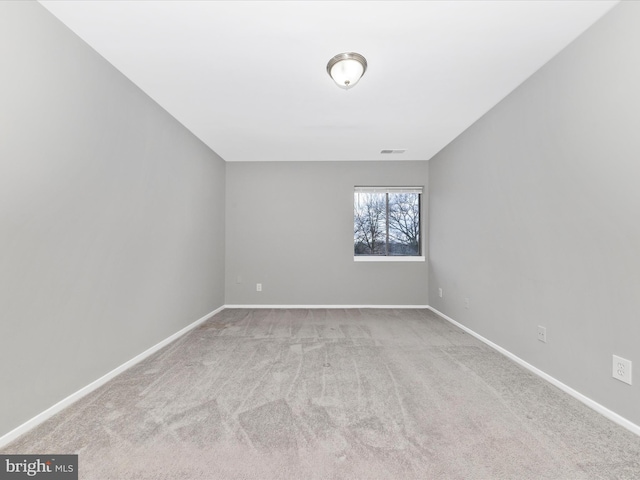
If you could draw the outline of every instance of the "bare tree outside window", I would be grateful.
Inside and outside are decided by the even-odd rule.
[[[399,251],[394,254],[407,255],[420,255],[420,202],[419,194],[411,193],[396,193],[392,194],[387,194],[389,205],[388,215],[389,231],[389,242],[397,247]]]
[[[354,193],[354,233],[355,255],[386,255],[386,250],[385,242],[386,240],[386,202],[383,195],[372,193]]]
[[[420,194],[413,192],[387,192],[383,193],[362,191],[355,191],[354,196],[354,255],[395,256],[420,256]]]

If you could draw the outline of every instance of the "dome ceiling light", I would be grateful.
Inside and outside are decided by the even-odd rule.
[[[327,72],[339,87],[345,89],[352,88],[360,79],[366,71],[367,67],[367,61],[362,55],[352,52],[338,54],[327,63]]]

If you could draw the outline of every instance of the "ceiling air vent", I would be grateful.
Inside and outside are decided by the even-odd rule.
[[[381,154],[400,154],[405,152],[407,150],[403,149],[385,149],[380,151]]]

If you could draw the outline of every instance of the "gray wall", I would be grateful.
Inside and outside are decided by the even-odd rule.
[[[250,162],[227,164],[226,282],[226,304],[313,305],[426,305],[428,272],[426,262],[404,263],[366,263],[353,261],[353,185],[427,185],[428,162]],[[255,292],[257,282],[263,283],[263,292]],[[428,207],[425,199],[423,211]]]
[[[640,425],[640,191],[640,2],[623,2],[430,161],[430,304],[578,391]],[[636,362],[636,382],[632,387],[611,378],[612,353]],[[537,342],[536,325],[547,326],[548,343]],[[470,309],[464,309],[464,298],[470,298]],[[438,298],[437,288],[444,288],[444,298]]]
[[[35,2],[0,2],[0,261],[0,436],[224,303],[224,162]]]

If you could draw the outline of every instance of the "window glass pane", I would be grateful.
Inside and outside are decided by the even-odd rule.
[[[386,194],[382,193],[359,193],[357,191],[354,195],[354,255],[386,255]]]
[[[415,193],[389,193],[389,201],[388,220],[389,226],[389,255],[420,255],[420,207],[419,194]]]

